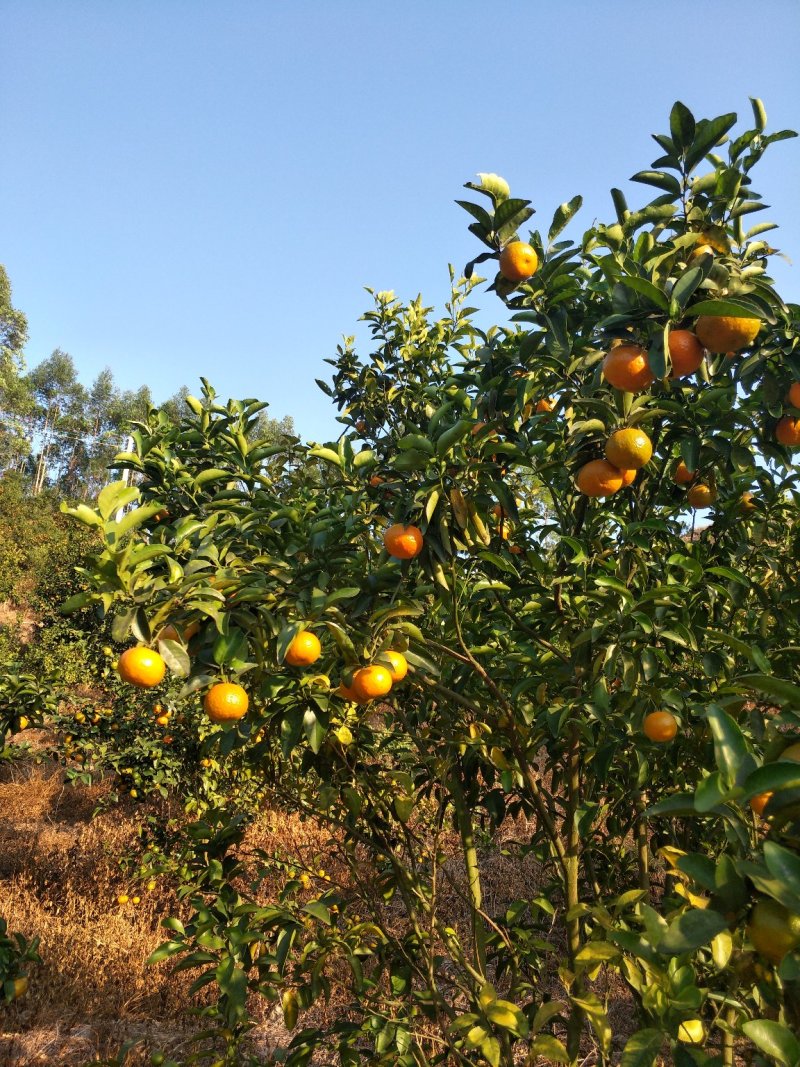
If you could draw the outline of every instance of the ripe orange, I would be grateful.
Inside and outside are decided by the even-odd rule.
[[[630,392],[638,392],[647,388],[655,379],[648,362],[645,350],[638,345],[630,344],[622,344],[610,350],[604,358],[602,369],[603,376],[615,388]]]
[[[160,654],[144,646],[139,646],[127,650],[120,656],[117,666],[117,670],[121,680],[138,687],[147,688],[159,685],[164,678],[166,671],[166,664]]]
[[[169,714],[162,714],[157,716],[155,720],[158,725],[163,726],[168,725],[169,719]]]
[[[357,702],[364,703],[387,694],[392,686],[392,676],[389,670],[377,664],[372,664],[356,671],[354,675],[351,689],[355,694]]]
[[[607,459],[614,466],[622,470],[637,470],[646,465],[652,456],[652,444],[647,434],[638,429],[629,427],[615,431],[606,442],[604,451]]]
[[[406,560],[414,558],[421,552],[424,541],[422,533],[416,526],[398,523],[391,526],[384,534],[384,544],[388,554],[397,559]]]
[[[531,245],[520,241],[513,241],[502,250],[499,260],[499,269],[504,278],[516,282],[523,281],[531,277],[536,271],[538,267],[538,255]]]
[[[788,391],[786,398],[787,403],[795,407],[800,408],[800,382],[793,382]]]
[[[384,479],[378,474],[375,474],[370,477],[369,481],[369,485],[374,488],[376,488],[383,484]]]
[[[204,709],[210,720],[214,723],[222,723],[241,719],[248,710],[249,700],[247,693],[240,685],[233,683],[217,683],[209,690],[204,699]]]
[[[590,497],[605,497],[618,491],[623,485],[623,472],[603,458],[587,462],[578,472],[576,479],[576,485],[579,492]]]
[[[754,796],[750,799],[749,804],[752,810],[756,815],[761,816],[769,800],[773,796],[772,792],[765,792]]]
[[[632,484],[635,480],[639,470],[633,469],[621,469],[622,481],[622,488],[626,487]]]
[[[753,493],[750,491],[746,491],[741,494],[740,503],[742,510],[746,511],[755,510],[757,505],[753,501]]]
[[[350,702],[355,702],[357,699],[357,695],[353,686],[347,687],[344,682],[341,682],[335,692],[335,694]]]
[[[673,740],[677,733],[678,723],[674,716],[668,711],[662,710],[649,713],[645,718],[643,724],[643,732],[652,742],[664,743]]]
[[[536,402],[535,410],[537,414],[546,414],[552,412],[555,407],[555,401],[550,398],[543,398]]]
[[[696,509],[702,509],[710,506],[717,500],[717,493],[716,489],[703,483],[697,483],[690,488],[687,494],[687,499],[690,505]]]
[[[756,318],[729,316],[718,316],[700,315],[695,324],[696,335],[705,348],[714,353],[735,353],[749,346],[754,340],[761,328],[761,321]]]
[[[683,460],[681,460],[676,467],[673,473],[673,481],[678,485],[687,484],[693,481],[697,473],[690,471]]]
[[[670,377],[674,379],[689,375],[695,372],[701,365],[704,353],[703,347],[698,340],[694,333],[688,330],[672,330],[669,335],[668,347],[672,366]]]
[[[408,671],[408,662],[403,654],[395,650],[384,650],[382,654],[389,659],[392,665],[390,669],[391,678],[393,684],[398,682],[405,678]]]
[[[783,445],[790,447],[796,447],[800,446],[800,418],[794,418],[790,416],[783,416],[778,422],[776,426],[775,433],[776,440]]]
[[[747,926],[747,934],[753,946],[758,953],[775,964],[779,964],[785,955],[800,943],[800,916],[794,915],[784,906],[772,898],[764,897],[756,903],[751,913]]]
[[[292,666],[307,666],[314,663],[321,656],[321,646],[317,637],[312,631],[302,630],[294,637],[287,650],[285,656],[285,662]]]

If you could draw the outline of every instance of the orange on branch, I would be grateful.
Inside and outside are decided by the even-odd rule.
[[[717,499],[717,490],[711,486],[704,483],[697,483],[690,488],[687,494],[687,499],[692,508],[697,509],[702,509],[710,507]]]
[[[536,402],[535,410],[537,414],[544,414],[551,413],[555,408],[555,401],[550,398],[543,398]]]
[[[761,328],[761,321],[756,318],[729,316],[720,316],[700,315],[697,320],[695,326],[696,335],[705,348],[714,353],[735,353],[749,346],[754,340]]]
[[[638,469],[621,469],[622,481],[622,487],[625,488],[632,484],[635,480],[638,473]]]
[[[357,702],[364,703],[385,695],[392,689],[392,675],[388,669],[378,664],[372,664],[356,671],[353,677],[351,689],[355,694]]]
[[[786,398],[787,403],[795,407],[800,408],[800,382],[793,382],[788,391]]]
[[[749,802],[749,805],[754,813],[761,817],[769,800],[773,796],[772,792],[765,792],[756,795],[751,798]]]
[[[603,458],[587,462],[578,472],[576,479],[576,485],[579,492],[590,497],[605,497],[618,491],[623,486],[623,475],[621,470]]]
[[[302,630],[294,637],[287,650],[284,658],[286,663],[292,666],[307,666],[313,664],[321,656],[321,646],[318,638],[312,631]]]
[[[408,663],[404,655],[398,651],[390,649],[382,651],[382,655],[388,659],[391,664],[390,673],[393,684],[398,682],[404,679],[408,671]]]
[[[166,671],[166,664],[160,654],[144,646],[139,646],[127,650],[120,656],[117,666],[117,670],[121,680],[138,687],[145,688],[157,686],[163,681]]]
[[[607,439],[604,450],[606,457],[612,465],[622,470],[638,470],[647,464],[651,459],[653,450],[651,441],[647,434],[636,428],[627,427],[616,431]]]
[[[796,447],[800,446],[800,418],[794,418],[790,416],[783,416],[778,422],[775,429],[775,438],[781,444],[788,447]]]
[[[673,481],[677,484],[681,485],[691,483],[694,479],[696,475],[696,472],[690,471],[683,460],[680,460],[673,473]]]
[[[422,533],[417,526],[398,523],[391,526],[385,533],[383,538],[385,547],[389,555],[397,559],[406,560],[414,558],[421,552],[424,542]]]
[[[674,379],[692,374],[700,367],[704,354],[704,350],[694,333],[688,330],[672,330],[669,335],[668,347],[672,366],[670,377]]]
[[[632,344],[621,344],[611,349],[604,358],[602,369],[603,376],[614,388],[633,393],[646,389],[655,379],[649,365],[646,352],[641,346]]]
[[[217,683],[209,690],[204,699],[204,709],[209,719],[216,724],[239,720],[246,714],[249,704],[249,698],[243,687],[235,683]]]
[[[645,718],[643,724],[643,731],[650,741],[664,743],[673,740],[677,733],[678,725],[676,718],[669,712],[664,710],[650,712]]]
[[[538,268],[538,255],[531,245],[521,241],[514,241],[504,247],[499,258],[499,269],[504,278],[517,282],[526,280],[532,276]]]

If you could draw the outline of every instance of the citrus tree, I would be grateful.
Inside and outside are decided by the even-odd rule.
[[[102,540],[83,598],[114,614],[115,638],[134,643],[119,665],[123,679],[157,694],[165,672],[186,679],[181,698],[214,726],[215,756],[257,769],[276,802],[329,826],[332,872],[306,870],[243,845],[247,813],[213,809],[191,829],[185,867],[192,922],[166,921],[172,936],[154,958],[178,957],[220,995],[208,1013],[232,1063],[249,1024],[248,995],[280,1000],[292,1038],[281,1059],[300,1065],[325,1048],[343,1064],[577,1062],[593,1048],[599,1063],[649,1064],[668,1051],[675,1064],[733,1064],[737,1044],[768,1064],[800,1061],[800,690],[797,686],[797,491],[791,448],[800,444],[799,308],[781,300],[768,274],[771,223],[748,219],[763,207],[749,174],[769,144],[791,133],[766,134],[763,105],[753,100],[753,126],[734,136],[735,114],[700,121],[677,102],[652,167],[633,176],[659,194],[637,211],[614,189],[615,221],[587,229],[578,245],[561,236],[581,205],[579,196],[557,208],[547,231],[518,236],[534,211],[495,174],[467,185],[481,200],[460,200],[484,249],[457,280],[445,316],[378,292],[367,315],[373,350],[362,359],[349,339],[337,351],[327,391],[345,429],[334,443],[269,445],[251,433],[261,405],[251,400],[219,403],[208,383],[178,424],[156,410],[134,431],[135,450],[117,459],[139,482],[104,489],[97,507],[73,510]],[[472,321],[476,264],[497,262],[492,288],[512,312],[510,323],[481,332]],[[499,842],[514,868],[528,873],[511,897],[487,887]],[[622,988],[637,1007],[620,1027],[608,1005]],[[281,892],[264,904],[258,885],[281,875]],[[324,1025],[313,1006],[334,997]]]

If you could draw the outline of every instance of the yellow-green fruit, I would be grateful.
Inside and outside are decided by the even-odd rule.
[[[16,1000],[22,997],[27,993],[29,986],[29,980],[27,976],[23,976],[14,979],[14,988],[12,1000]]]
[[[793,914],[776,900],[765,897],[758,901],[751,912],[747,927],[747,934],[755,950],[762,956],[775,964],[779,964],[785,955],[800,944],[800,916]]]
[[[678,1032],[678,1039],[684,1043],[698,1045],[704,1042],[706,1035],[705,1028],[702,1020],[696,1018],[692,1018],[681,1023]]]

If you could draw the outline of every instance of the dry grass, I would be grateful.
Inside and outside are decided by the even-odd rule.
[[[200,1022],[187,1011],[192,974],[172,974],[170,964],[148,967],[145,960],[165,937],[158,923],[167,915],[181,915],[183,910],[170,886],[162,881],[149,893],[144,885],[127,880],[119,858],[134,851],[144,808],[127,801],[92,819],[107,786],[66,786],[61,769],[45,764],[20,763],[3,767],[0,776],[0,910],[13,930],[41,938],[42,965],[33,968],[29,995],[6,1010],[0,1022],[0,1066],[82,1067],[100,1058],[114,1057],[125,1040],[142,1039],[126,1063],[131,1067],[148,1063],[151,1050],[162,1049],[180,1061],[188,1052]],[[247,832],[244,851],[253,848],[292,859],[311,872],[321,867],[348,893],[347,867],[326,827],[283,811],[267,810]],[[512,821],[481,851],[486,912],[500,915],[511,900],[532,897],[545,890],[541,871],[531,856],[521,856],[516,843],[529,838],[531,829],[523,818]],[[465,870],[455,834],[446,830],[435,846],[447,856],[437,905],[449,924],[466,933],[469,925]],[[256,997],[250,1007],[257,1024],[250,1047],[266,1061],[276,1045],[289,1042],[279,1008]],[[345,1010],[347,974],[340,986],[333,972],[334,992],[330,1002],[303,1016],[303,1025],[320,1025]],[[627,1033],[634,1015],[627,990],[619,982],[610,992],[616,1032]],[[563,946],[557,945],[542,980],[553,996],[562,995],[557,972]],[[396,901],[387,908],[380,902],[387,927],[398,933],[408,924],[403,908]],[[258,896],[265,902],[274,897],[277,882],[264,881]],[[116,903],[120,892],[141,895],[140,905]]]

